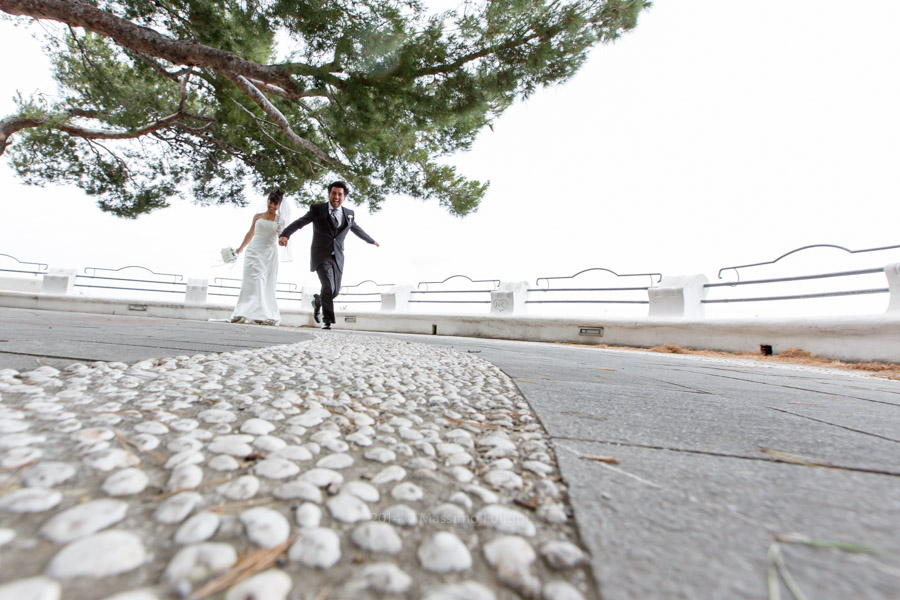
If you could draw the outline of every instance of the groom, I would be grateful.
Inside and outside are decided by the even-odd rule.
[[[289,236],[309,223],[313,223],[313,235],[310,254],[311,271],[316,271],[321,284],[321,293],[314,295],[314,319],[320,323],[319,311],[322,310],[323,329],[330,329],[335,320],[333,300],[339,294],[344,260],[344,240],[349,230],[366,242],[379,246],[363,229],[356,224],[353,211],[342,207],[342,203],[349,194],[349,187],[342,181],[336,181],[328,187],[328,203],[312,204],[306,214],[292,223],[283,230],[279,239],[279,245],[287,246]]]

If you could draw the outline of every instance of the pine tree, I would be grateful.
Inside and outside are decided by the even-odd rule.
[[[17,113],[0,121],[0,155],[8,150],[12,166],[25,183],[71,182],[97,198],[101,209],[130,218],[166,206],[170,197],[187,196],[202,204],[243,203],[246,183],[264,193],[278,186],[301,202],[319,201],[326,181],[345,178],[354,190],[353,198],[375,211],[389,193],[436,199],[453,214],[465,215],[477,207],[488,185],[461,177],[444,157],[470,147],[476,135],[517,99],[573,76],[594,44],[613,40],[636,25],[639,12],[650,4],[642,0],[462,0],[457,8],[432,15],[420,0],[136,0],[0,0],[0,10],[10,15],[54,22],[47,46],[62,95],[51,104],[39,96],[18,99]]]

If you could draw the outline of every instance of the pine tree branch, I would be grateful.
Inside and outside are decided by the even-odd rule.
[[[286,137],[298,146],[311,152],[327,164],[337,168],[342,168],[340,164],[317,146],[308,140],[299,136],[291,127],[287,119],[281,111],[270,102],[262,92],[247,79],[241,75],[233,74],[226,75],[271,118]]]
[[[2,156],[9,142],[9,138],[14,134],[20,130],[37,126],[45,123],[46,119],[30,117],[12,116],[0,120],[0,156]]]
[[[212,69],[222,74],[234,73],[281,87],[288,93],[301,97],[309,93],[294,80],[294,75],[328,78],[333,85],[341,85],[341,79],[329,75],[318,67],[295,62],[282,65],[263,65],[243,58],[233,53],[190,41],[177,40],[87,4],[70,0],[0,0],[0,11],[13,15],[58,21],[73,27],[79,27],[110,38],[122,47],[170,62],[175,65],[198,66]]]
[[[61,114],[48,114],[38,117],[29,117],[13,116],[0,120],[0,157],[4,153],[9,141],[10,136],[23,129],[42,126],[48,126],[53,129],[78,137],[90,140],[122,140],[139,138],[159,130],[172,126],[180,121],[189,120],[210,121],[210,119],[180,110],[173,114],[135,129],[120,131],[93,129],[70,124],[65,121],[74,116],[96,116],[91,113],[84,111],[72,111]]]

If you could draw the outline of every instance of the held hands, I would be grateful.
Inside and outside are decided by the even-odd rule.
[[[376,241],[373,242],[373,243],[376,247],[380,247],[380,244]]]
[[[278,244],[281,246],[286,247],[288,244],[288,238],[284,236],[280,236],[278,240]]]

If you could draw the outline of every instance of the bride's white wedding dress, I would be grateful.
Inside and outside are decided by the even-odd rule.
[[[275,221],[256,219],[254,234],[244,253],[243,279],[240,294],[232,316],[232,320],[243,318],[251,321],[270,322],[277,325],[280,321],[280,314],[276,299],[276,286],[278,271],[277,225]]]

